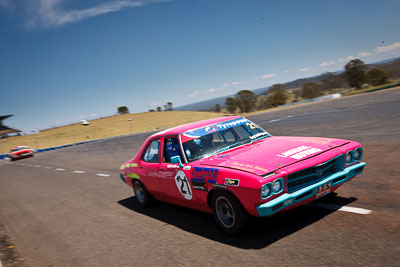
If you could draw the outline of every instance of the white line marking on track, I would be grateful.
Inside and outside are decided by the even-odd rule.
[[[39,165],[35,165],[35,167],[42,167]]]
[[[65,171],[65,169],[61,168],[57,168],[54,170],[61,171]]]
[[[280,119],[272,119],[274,120],[269,120],[268,123],[276,122],[282,120]]]
[[[81,174],[85,173],[85,171],[76,170],[72,172],[77,173]]]
[[[371,213],[372,211],[370,210],[361,208],[344,206],[336,205],[332,204],[322,203],[313,202],[308,204],[307,205],[315,207],[328,209],[342,211],[360,214],[367,215]]]
[[[107,177],[112,176],[108,174],[104,174],[100,173],[98,174],[96,174],[96,176]]]
[[[52,167],[43,167],[46,169],[52,169]]]

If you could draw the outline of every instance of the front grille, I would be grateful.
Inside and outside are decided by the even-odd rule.
[[[315,166],[302,170],[289,174],[287,178],[287,191],[290,193],[303,188],[312,184],[316,183],[337,172],[343,170],[344,166],[344,157],[345,156],[341,155],[337,157],[325,162]]]

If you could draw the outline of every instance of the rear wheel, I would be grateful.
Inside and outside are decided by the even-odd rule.
[[[134,181],[133,182],[133,190],[137,200],[140,205],[144,207],[148,207],[150,205],[151,201],[151,196],[145,187],[140,181],[136,180]]]
[[[226,192],[216,192],[213,196],[212,205],[214,217],[217,224],[225,233],[232,234],[236,234],[240,232],[243,228],[245,223],[246,212],[236,198],[230,194]]]

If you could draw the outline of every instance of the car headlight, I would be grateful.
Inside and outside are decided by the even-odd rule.
[[[268,182],[268,184],[264,184],[261,189],[261,196],[262,198],[266,198],[270,195],[271,191],[271,186]]]
[[[352,151],[348,151],[346,154],[346,159],[345,159],[347,164],[350,164],[351,163],[353,159],[353,155]]]
[[[356,149],[355,150],[353,154],[353,158],[356,162],[357,161],[361,160],[362,152],[361,153],[361,148],[359,147]]]
[[[283,186],[283,184],[282,179],[279,179],[275,180],[272,184],[272,191],[275,193],[277,193],[282,190]]]

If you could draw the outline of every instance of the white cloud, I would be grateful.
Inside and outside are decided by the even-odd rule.
[[[260,78],[265,79],[266,79],[270,78],[275,77],[278,75],[276,74],[267,74],[265,75],[264,75]]]
[[[352,56],[349,56],[345,58],[338,59],[337,62],[343,62],[351,60],[355,57]]]
[[[335,64],[337,62],[333,61],[328,61],[330,62],[323,62],[319,64],[321,67],[324,67]]]
[[[378,53],[383,53],[395,50],[400,49],[400,42],[397,42],[390,45],[384,46],[379,46],[375,48],[375,51]]]
[[[86,8],[73,10],[74,9],[62,9],[69,1],[63,0],[39,0],[35,1],[17,0],[12,2],[8,0],[0,0],[0,6],[9,10],[13,10],[17,7],[20,8],[19,15],[23,14],[27,19],[26,24],[25,22],[26,27],[33,29],[38,28],[49,28],[62,26],[66,24],[78,22],[88,18],[119,11],[125,8],[143,6],[155,2],[168,1],[166,0],[127,0],[109,1]]]
[[[201,90],[197,90],[192,93],[186,96],[189,97],[195,97],[199,95],[203,95],[212,94],[219,91],[225,90],[225,89],[234,85],[244,84],[242,83],[244,82],[224,82],[218,87],[212,88],[208,88],[210,89],[199,91]]]
[[[288,70],[284,70],[283,73],[288,73]]]
[[[372,56],[372,53],[366,52],[360,52],[358,55],[358,57],[365,57]]]
[[[91,112],[90,117],[96,117],[97,115],[97,113],[92,113]]]
[[[196,90],[198,91],[193,92],[193,93],[188,95],[188,97],[195,97],[200,94],[200,91]]]
[[[150,105],[151,107],[162,106],[162,102],[160,101],[154,101],[156,102],[152,102]]]
[[[258,80],[263,78],[258,76],[250,80],[243,82],[241,83],[247,85],[248,86],[252,84]]]
[[[301,72],[306,72],[312,70],[312,68],[302,68],[297,71]]]
[[[223,90],[232,85],[233,83],[224,82],[224,83],[219,86],[220,87],[208,89],[207,92],[211,93],[215,93],[214,92]]]

